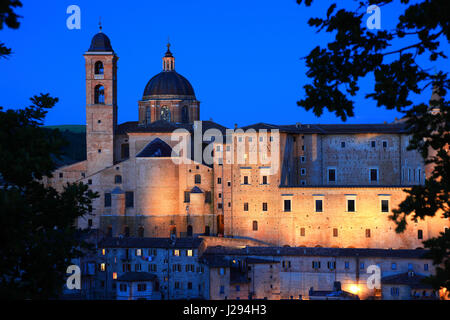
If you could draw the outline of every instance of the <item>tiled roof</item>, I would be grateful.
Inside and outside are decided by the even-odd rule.
[[[99,248],[197,248],[202,244],[203,239],[199,238],[176,238],[173,243],[170,238],[147,238],[125,237],[121,238],[117,237],[111,238],[104,238],[99,244]]]
[[[310,134],[314,133],[319,134],[344,134],[367,133],[408,133],[406,124],[402,123],[371,124],[306,124],[284,125],[276,125],[264,123],[257,123],[252,125],[241,127],[241,129],[246,130],[251,128],[257,130],[265,129],[268,130],[273,130],[277,129],[281,132],[292,133],[301,133]]]
[[[208,247],[204,253],[204,255],[213,255],[256,256],[313,256],[336,257],[351,257],[355,256],[364,257],[375,257],[410,258],[425,259],[425,255],[428,251],[423,249],[409,250],[376,249],[356,248],[329,248],[307,247],[257,247],[235,248],[218,246],[214,247]]]
[[[147,133],[145,132],[154,133],[162,133],[171,132],[177,129],[185,129],[192,133],[194,130],[194,124],[190,123],[176,123],[159,120],[146,125],[141,125],[136,121],[126,122],[119,125],[116,132],[117,134],[136,133]],[[217,129],[221,131],[224,136],[227,128],[223,126],[212,121],[201,121],[202,129],[202,133],[209,129]]]
[[[406,272],[407,273],[403,273],[384,277],[381,280],[382,284],[399,285],[406,285],[412,288],[418,288],[422,289],[429,288],[431,289],[433,287],[429,284],[421,282],[426,278],[426,276],[414,273],[413,271],[410,275],[410,273]]]
[[[117,281],[124,281],[128,282],[139,281],[152,281],[156,279],[158,277],[154,274],[153,274],[146,272],[127,272],[117,278]]]

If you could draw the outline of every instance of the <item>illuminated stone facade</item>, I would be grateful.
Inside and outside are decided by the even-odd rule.
[[[301,124],[278,126],[261,123],[241,128],[244,132],[263,130],[279,135],[279,148],[268,150],[267,155],[272,162],[262,161],[251,164],[252,154],[259,151],[258,142],[271,137],[257,133],[250,135],[235,132],[228,135],[229,143],[218,140],[201,141],[201,150],[214,150],[214,164],[208,164],[202,159],[188,163],[175,164],[174,159],[192,159],[193,155],[182,152],[173,154],[178,143],[175,138],[177,129],[184,130],[186,139],[193,145],[196,131],[201,126],[201,134],[211,129],[225,136],[226,128],[211,121],[200,121],[200,105],[189,82],[175,71],[174,58],[169,49],[163,59],[163,71],[151,79],[145,88],[143,98],[138,102],[139,120],[117,124],[117,68],[118,58],[105,34],[94,36],[92,46],[84,56],[86,60],[87,161],[58,169],[48,183],[60,190],[66,182],[84,181],[101,196],[94,201],[94,212],[78,221],[80,227],[99,228],[104,235],[119,236],[169,237],[172,233],[179,237],[203,235],[251,238],[278,246],[392,248],[414,249],[422,246],[422,241],[437,235],[449,222],[438,217],[410,223],[406,232],[400,235],[395,232],[395,224],[388,219],[390,212],[406,197],[403,189],[425,182],[425,169],[423,160],[417,152],[406,150],[409,137],[402,122],[365,125],[309,125]],[[226,152],[231,151],[237,153],[240,142],[244,143],[244,160],[240,163],[228,163]]]

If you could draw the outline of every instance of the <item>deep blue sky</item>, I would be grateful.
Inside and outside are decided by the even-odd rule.
[[[152,76],[161,71],[161,59],[165,51],[168,35],[172,45],[171,50],[176,58],[176,70],[189,79],[201,104],[201,119],[206,120],[212,119],[231,128],[235,122],[240,126],[261,122],[280,124],[307,123],[337,123],[341,121],[332,114],[325,114],[319,118],[295,105],[304,95],[302,86],[308,82],[304,60],[300,59],[316,46],[331,39],[329,34],[318,34],[306,22],[312,16],[324,16],[330,1],[320,1],[311,8],[297,5],[294,0],[245,0],[212,1],[204,0],[173,0],[125,1],[107,0],[35,1],[23,0],[23,8],[17,11],[24,17],[18,30],[3,29],[0,33],[0,40],[14,49],[14,55],[7,60],[0,60],[0,105],[9,108],[18,108],[29,104],[28,98],[41,92],[48,92],[61,100],[47,116],[46,124],[85,124],[85,74],[83,53],[88,49],[92,36],[98,32],[98,23],[100,15],[104,31],[110,38],[114,49],[119,56],[118,87],[119,122],[137,120],[137,102],[142,96],[145,85]],[[394,120],[398,113],[377,108],[372,100],[366,100],[361,93],[357,98],[356,117],[349,119],[348,123],[374,123]],[[66,9],[71,3],[81,7],[81,30],[68,30],[66,26]],[[381,28],[392,28],[402,7],[398,5],[382,10]],[[337,3],[353,5],[355,1],[347,0]],[[372,83],[370,78],[362,83],[363,88]],[[428,100],[428,94],[417,99]]]

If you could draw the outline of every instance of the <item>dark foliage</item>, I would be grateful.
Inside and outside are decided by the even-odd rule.
[[[366,93],[366,98],[374,99],[379,107],[396,110],[403,113],[413,136],[408,148],[418,150],[426,160],[426,164],[432,167],[432,173],[424,184],[405,191],[408,195],[390,217],[397,225],[396,232],[403,232],[407,226],[408,216],[414,221],[437,215],[448,219],[450,215],[450,161],[448,148],[450,141],[450,121],[449,102],[446,97],[450,82],[446,73],[437,69],[430,70],[418,63],[418,57],[423,57],[438,67],[440,62],[448,64],[447,57],[440,47],[440,42],[450,41],[450,2],[446,0],[417,1],[411,5],[409,0],[400,0],[405,8],[393,30],[369,30],[366,26],[366,9],[374,3],[382,10],[388,10],[394,0],[374,0],[370,1],[354,1],[353,10],[349,9],[350,2],[346,2],[346,8],[338,9],[336,4],[330,5],[325,18],[310,18],[308,25],[335,35],[335,39],[324,47],[317,46],[305,58],[308,69],[307,74],[312,82],[304,86],[306,95],[304,99],[298,101],[298,105],[320,116],[324,109],[334,113],[344,121],[349,117],[354,116],[354,103],[352,99],[360,89],[357,81],[372,73],[376,81],[372,91]],[[435,262],[441,264],[437,276],[430,278],[436,289],[444,287],[450,291],[449,232],[424,242],[425,247],[430,248]],[[433,88],[433,96],[429,105],[414,103],[413,95],[423,93],[428,88]],[[312,0],[296,0],[299,4],[312,5]]]

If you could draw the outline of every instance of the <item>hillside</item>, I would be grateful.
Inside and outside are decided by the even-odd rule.
[[[81,161],[86,160],[86,129],[85,125],[58,125],[56,126],[44,126],[44,128],[51,130],[59,130],[61,133],[64,139],[68,142],[67,146],[63,148],[63,155],[62,159],[54,159],[58,167],[72,164]]]

